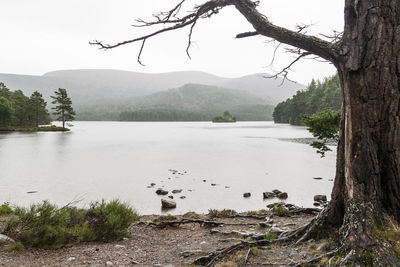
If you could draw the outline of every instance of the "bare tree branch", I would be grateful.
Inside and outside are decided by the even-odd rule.
[[[264,78],[272,78],[276,79],[280,77],[283,78],[281,83],[280,86],[287,80],[291,82],[296,83],[296,82],[288,78],[288,75],[291,67],[302,58],[312,54],[309,52],[303,52],[293,60],[290,64],[274,75],[270,76],[264,76]]]
[[[337,60],[338,54],[336,43],[340,42],[339,37],[332,39],[334,43],[326,41],[314,36],[307,35],[303,32],[310,25],[297,25],[297,31],[293,31],[273,24],[262,14],[256,9],[260,1],[244,0],[210,0],[202,4],[197,6],[191,11],[182,16],[180,15],[182,7],[186,0],[182,0],[169,11],[153,14],[155,21],[146,21],[142,19],[135,20],[138,24],[132,26],[139,27],[148,27],[160,25],[164,25],[164,28],[156,30],[152,33],[135,38],[110,45],[96,40],[89,43],[92,45],[96,45],[101,49],[106,50],[137,42],[143,42],[138,57],[138,62],[143,65],[140,59],[146,40],[160,34],[171,31],[187,27],[190,27],[186,52],[189,58],[193,31],[199,19],[209,18],[218,13],[220,9],[229,6],[233,6],[248,20],[256,31],[237,34],[236,38],[243,38],[252,36],[261,35],[271,38],[285,44],[290,45],[334,63]]]
[[[272,38],[278,41],[301,49],[325,59],[334,63],[337,60],[338,54],[335,47],[332,43],[325,41],[314,36],[306,35],[302,33],[289,30],[285,28],[274,25],[262,14],[256,9],[256,5],[250,0],[235,0],[235,7],[252,25],[259,34]]]

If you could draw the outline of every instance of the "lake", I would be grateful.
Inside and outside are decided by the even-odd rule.
[[[156,189],[161,187],[167,190],[183,189],[182,193],[174,195],[178,207],[168,213],[176,214],[189,211],[204,212],[211,208],[216,209],[230,208],[240,211],[261,209],[278,200],[263,201],[262,192],[278,189],[289,193],[287,202],[306,207],[312,207],[314,194],[325,194],[330,196],[335,172],[335,153],[331,152],[322,159],[309,145],[302,143],[312,137],[306,128],[268,122],[246,122],[214,124],[210,122],[75,122],[71,132],[62,133],[58,132],[18,133],[0,134],[0,203],[5,202],[26,206],[44,200],[49,200],[59,205],[64,205],[72,201],[79,200],[78,206],[87,206],[92,201],[118,198],[131,204],[142,214],[161,214],[160,197],[155,194]],[[251,192],[252,196],[246,199],[242,196],[244,192]],[[152,183],[156,183],[155,188],[146,188]],[[314,180],[313,177],[322,177],[322,180]],[[175,174],[170,170],[179,170]]]

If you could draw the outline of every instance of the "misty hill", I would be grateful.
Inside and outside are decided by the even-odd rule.
[[[29,95],[36,90],[40,91],[47,100],[57,88],[67,88],[72,99],[79,119],[97,119],[92,116],[99,117],[99,112],[105,115],[104,119],[116,119],[115,115],[123,110],[129,109],[135,98],[149,95],[173,88],[177,88],[190,83],[209,85],[244,91],[264,100],[264,104],[270,104],[274,105],[290,97],[305,86],[288,82],[279,87],[281,79],[266,79],[260,74],[251,75],[240,78],[225,78],[202,72],[194,71],[187,71],[153,74],[114,70],[64,70],[47,73],[41,76],[6,74],[0,74],[0,82],[4,83],[12,90],[21,89],[24,93]]]
[[[209,120],[227,110],[228,110],[240,120],[271,120],[273,105],[265,105],[265,100],[244,91],[197,84],[187,84],[182,87],[152,94],[148,96],[137,98],[130,106],[130,110],[122,113],[120,119],[125,120],[159,120],[163,121],[174,120]]]
[[[178,88],[172,89],[136,99],[133,103],[133,107],[142,109],[147,108],[177,109],[188,110],[228,109],[235,106],[246,105],[252,105],[265,104],[264,100],[260,98],[243,91],[223,88],[198,84],[188,84]]]

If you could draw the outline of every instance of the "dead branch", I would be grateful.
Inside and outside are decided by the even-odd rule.
[[[243,33],[237,34],[236,37],[237,39],[244,38],[254,36],[256,36],[260,34],[257,32],[245,32]]]
[[[304,53],[313,54],[331,62],[335,62],[338,57],[338,46],[314,36],[306,35],[303,31],[309,26],[305,25],[297,25],[297,32],[278,26],[271,23],[266,16],[258,12],[257,7],[260,1],[244,0],[210,0],[202,4],[195,7],[189,14],[181,15],[182,11],[182,7],[186,0],[182,0],[169,11],[153,14],[154,21],[146,21],[142,19],[137,19],[135,27],[150,27],[160,25],[167,26],[154,31],[148,34],[114,44],[105,44],[101,41],[94,40],[89,44],[95,45],[104,50],[112,49],[121,46],[137,42],[142,42],[138,57],[138,62],[143,65],[140,59],[147,40],[157,35],[187,27],[189,27],[188,42],[186,52],[190,59],[189,49],[191,45],[193,32],[198,20],[212,17],[213,15],[218,14],[221,9],[228,6],[234,6],[248,21],[256,31],[238,34],[236,38],[243,38],[258,35],[262,35],[273,39],[285,44],[293,46],[305,51]],[[275,76],[283,74],[287,80],[287,73],[283,71]]]
[[[242,266],[248,265],[247,264],[248,260],[251,250],[251,248],[249,248],[245,257],[245,258],[244,262]]]
[[[311,54],[310,52],[304,52],[301,54],[293,60],[290,64],[274,75],[270,76],[264,76],[264,78],[272,78],[276,79],[280,77],[283,78],[281,83],[280,86],[287,80],[291,82],[296,83],[296,82],[288,78],[289,71],[292,66],[302,58],[307,56]]]

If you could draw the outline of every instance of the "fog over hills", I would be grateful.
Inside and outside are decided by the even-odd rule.
[[[214,93],[230,89],[239,90],[239,94],[235,96],[237,101],[245,104],[249,98],[257,99],[257,104],[274,105],[290,97],[298,90],[305,89],[304,85],[287,82],[280,86],[282,79],[265,79],[261,73],[237,78],[226,78],[199,71],[187,71],[163,73],[143,73],[115,70],[62,70],[47,73],[41,76],[6,74],[0,74],[0,81],[12,90],[21,89],[24,93],[29,94],[36,90],[42,93],[47,100],[57,88],[66,88],[72,99],[79,119],[98,119],[93,117],[97,113],[103,113],[106,119],[116,119],[116,113],[126,110],[137,109],[140,102],[140,108],[148,108],[143,104],[146,98],[142,97],[172,89],[181,87],[187,84],[197,84],[200,90],[207,90],[199,85],[218,86],[218,90],[208,91],[207,95]],[[163,97],[171,97],[171,91],[167,94],[155,94],[150,102],[158,100],[161,104]],[[188,107],[192,104],[179,103],[183,106]],[[220,97],[222,106],[224,99]],[[233,91],[229,91],[230,96]],[[203,101],[199,97],[198,101]],[[111,113],[106,116],[106,112]],[[217,105],[218,101],[213,103]]]

